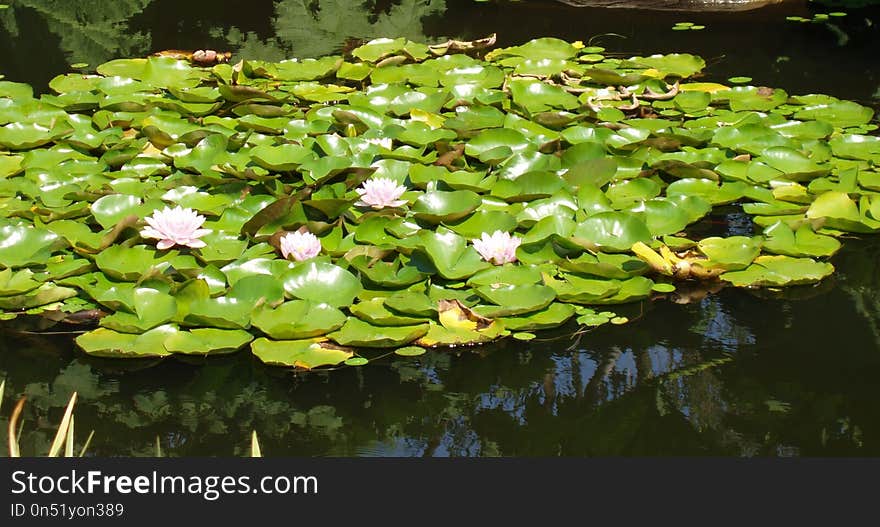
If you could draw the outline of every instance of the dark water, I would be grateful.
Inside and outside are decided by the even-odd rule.
[[[7,333],[0,340],[0,379],[7,378],[0,428],[5,431],[10,407],[22,393],[28,396],[21,440],[24,455],[46,452],[71,391],[79,392],[75,427],[79,447],[91,429],[96,432],[88,452],[98,455],[152,455],[158,440],[164,455],[242,455],[252,429],[258,432],[266,455],[526,456],[570,455],[880,456],[880,394],[876,381],[880,368],[880,238],[848,239],[833,261],[839,273],[818,286],[789,289],[782,293],[726,290],[681,305],[662,300],[627,307],[632,322],[577,335],[570,327],[525,343],[514,341],[474,349],[431,353],[415,359],[387,357],[364,367],[301,375],[263,366],[246,353],[221,359],[153,362],[100,361],[83,355],[63,336],[44,337]],[[836,10],[798,1],[744,13],[702,14],[571,8],[551,3],[480,3],[439,0],[366,3],[344,0],[298,1],[6,0],[12,7],[0,11],[0,74],[41,87],[75,61],[94,65],[119,56],[143,55],[158,49],[227,48],[243,56],[273,59],[338,52],[349,37],[403,36],[427,42],[450,37],[472,39],[497,30],[502,46],[545,35],[594,42],[624,55],[679,51],[700,54],[709,60],[708,81],[748,74],[756,84],[783,87],[791,93],[823,92],[877,106],[880,95],[880,8],[849,9],[848,16],[817,24],[788,23],[784,17]],[[703,31],[670,31],[678,20],[707,25]]]

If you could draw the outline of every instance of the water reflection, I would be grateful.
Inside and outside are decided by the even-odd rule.
[[[133,16],[149,6],[154,0],[5,0],[9,8],[0,11],[0,26],[3,30],[3,35],[0,39],[4,48],[14,48],[18,53],[5,54],[3,73],[10,77],[34,67],[34,59],[38,57],[37,66],[46,70],[65,71],[67,64],[85,62],[94,66],[120,56],[141,55],[152,46],[149,32],[132,31],[129,21]]]
[[[312,57],[339,52],[343,43],[350,39],[369,39],[381,37],[404,37],[421,43],[431,39],[424,33],[423,22],[426,17],[445,14],[446,8],[445,0],[402,0],[393,3],[367,2],[360,0],[281,0],[275,3],[275,14],[272,20],[273,36],[262,39],[253,31],[246,32],[234,25],[230,28],[212,28],[211,35],[224,37],[229,47],[236,50],[238,56],[266,60],[282,60],[293,56]]]

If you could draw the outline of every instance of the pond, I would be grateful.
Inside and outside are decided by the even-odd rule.
[[[584,331],[571,324],[526,342],[509,339],[480,347],[429,352],[413,359],[389,355],[362,366],[323,372],[296,373],[263,365],[247,352],[219,358],[121,361],[92,358],[77,350],[68,335],[38,335],[7,331],[0,345],[0,379],[7,379],[0,426],[5,430],[10,407],[21,393],[28,396],[20,444],[24,455],[46,453],[70,393],[77,390],[76,430],[78,443],[93,429],[90,455],[155,455],[157,443],[163,455],[245,455],[252,429],[258,432],[265,455],[318,456],[605,456],[613,455],[874,456],[880,452],[880,424],[875,409],[880,401],[872,375],[880,369],[880,239],[850,236],[831,260],[837,272],[817,285],[773,291],[732,289],[679,295],[682,302],[646,301],[619,309],[631,322]],[[244,11],[239,2],[89,1],[11,0],[0,13],[0,74],[45,92],[50,79],[79,62],[94,66],[115,58],[144,55],[163,49],[230,49],[235,56],[277,60],[290,55],[317,56],[352,47],[352,40],[401,35],[420,42],[479,38],[497,31],[499,46],[515,45],[543,35],[601,45],[624,56],[687,51],[707,58],[704,81],[722,82],[733,76],[752,76],[754,85],[782,87],[792,94],[826,93],[880,109],[880,64],[876,60],[880,15],[878,6],[844,7],[790,1],[752,11],[729,13],[685,13],[572,7],[549,2],[484,3],[448,0],[363,3],[346,0],[250,2]],[[720,235],[754,233],[749,218],[732,209],[716,228]],[[848,15],[809,22],[785,20],[838,10]],[[671,30],[682,20],[706,27],[698,30]]]

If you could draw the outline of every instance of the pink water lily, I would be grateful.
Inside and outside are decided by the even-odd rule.
[[[148,225],[140,233],[142,237],[158,239],[157,248],[161,250],[167,249],[177,245],[195,248],[205,247],[206,243],[198,238],[211,233],[211,229],[200,229],[206,218],[198,214],[194,210],[178,206],[172,209],[166,206],[162,211],[154,211],[153,216],[144,218]]]
[[[319,254],[322,248],[320,241],[314,234],[306,231],[289,233],[280,238],[280,248],[282,255],[285,259],[293,258],[296,261],[303,261],[313,258]]]
[[[483,259],[496,265],[500,265],[517,261],[516,251],[521,243],[521,238],[515,236],[511,236],[509,233],[498,230],[490,235],[484,232],[479,239],[472,240],[473,246],[482,257]]]
[[[354,205],[371,207],[375,209],[380,209],[386,207],[398,207],[407,203],[407,200],[399,200],[400,196],[407,190],[405,186],[397,184],[394,180],[387,178],[377,177],[364,182],[362,187],[355,190],[361,197]]]

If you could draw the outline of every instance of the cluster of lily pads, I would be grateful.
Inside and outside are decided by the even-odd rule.
[[[691,22],[676,22],[671,29],[676,31],[700,30],[705,29],[706,25],[695,24]]]
[[[544,37],[519,46],[488,50],[491,40],[427,46],[402,39],[375,39],[346,55],[275,63],[248,61],[203,68],[173,57],[122,59],[99,65],[96,74],[66,73],[49,82],[53,93],[35,97],[29,85],[0,81],[0,306],[6,319],[29,313],[66,321],[93,320],[98,326],[75,339],[84,352],[105,358],[229,353],[247,346],[265,363],[306,368],[363,362],[366,348],[396,349],[401,355],[416,355],[431,347],[475,344],[560,326],[572,320],[585,327],[627,320],[604,307],[673,292],[680,281],[711,281],[745,288],[815,283],[834,272],[826,259],[839,249],[839,235],[880,230],[880,138],[872,135],[872,109],[825,95],[792,96],[780,89],[692,81],[706,65],[699,56],[679,54],[613,58],[600,48]],[[760,236],[695,237],[693,226],[726,204],[738,204],[764,230]]]
[[[799,16],[787,16],[786,20],[790,21],[801,22],[809,22],[818,23],[825,22],[829,21],[832,17],[836,18],[840,17],[844,17],[848,14],[846,12],[836,11],[837,12],[823,13],[815,13],[812,18],[807,18]]]

